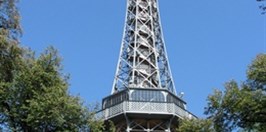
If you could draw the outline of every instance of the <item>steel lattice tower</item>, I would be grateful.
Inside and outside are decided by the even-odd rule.
[[[165,47],[159,14],[158,1],[156,0],[127,0],[127,8],[125,24],[123,37],[117,69],[112,89],[111,95],[103,99],[103,109],[101,113],[105,120],[112,120],[115,124],[118,132],[125,132],[144,131],[148,132],[155,131],[159,132],[174,131],[174,128],[178,126],[178,120],[185,118],[197,118],[187,111],[185,106],[186,104],[181,98],[177,97],[174,82],[172,77]]]
[[[119,60],[113,88],[112,93],[125,89],[129,87],[148,88],[163,89],[167,89],[171,92],[175,94],[175,90],[169,66],[166,52],[160,23],[159,12],[156,0],[129,0],[127,6],[127,12],[125,25],[124,32]]]

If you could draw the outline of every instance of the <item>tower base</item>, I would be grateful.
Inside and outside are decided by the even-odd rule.
[[[175,116],[173,115],[168,115],[148,114],[136,114],[131,113],[127,114],[124,114],[111,119],[110,120],[115,124],[116,130],[118,132],[176,132],[176,129],[178,126],[179,119]]]

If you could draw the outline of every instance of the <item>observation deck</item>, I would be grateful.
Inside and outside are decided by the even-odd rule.
[[[146,119],[159,118],[164,119],[168,119],[174,117],[178,119],[182,119],[187,118],[189,119],[198,118],[194,115],[186,110],[186,103],[180,98],[165,89],[133,88],[129,88],[122,91],[113,94],[103,99],[102,106],[102,111],[98,115],[106,120],[110,120],[114,121],[119,120],[124,117],[125,113],[129,117],[141,117]]]

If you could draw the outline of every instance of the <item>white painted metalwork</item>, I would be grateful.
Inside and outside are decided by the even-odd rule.
[[[174,132],[178,125],[179,121],[185,118],[191,119],[198,118],[186,110],[186,102],[176,95],[176,91],[170,68],[165,45],[163,38],[163,34],[159,14],[158,0],[127,0],[126,16],[124,30],[118,63],[112,89],[111,95],[103,99],[101,111],[97,113],[97,117],[104,119],[106,122],[110,120],[114,122],[117,132],[134,132],[138,131],[145,132],[150,132],[154,131],[159,132]]]
[[[130,88],[144,88],[167,89],[172,93],[176,95],[176,92],[170,69],[164,42],[163,37],[159,14],[158,4],[157,0],[127,0],[127,8],[125,24],[122,42],[120,54],[115,77],[112,90],[112,94],[125,89]]]
[[[172,119],[166,121],[160,120],[151,120],[153,121],[147,120],[132,120],[128,119],[128,125],[126,130],[123,126],[119,127],[118,128],[118,132],[125,132],[123,131],[129,132],[133,131],[134,132],[171,132],[171,128],[170,128],[169,124],[171,124]]]
[[[170,115],[174,115],[180,118],[181,119],[187,118],[190,119],[196,118],[196,116],[195,116],[186,110],[177,105],[173,103],[165,103],[147,102],[129,101],[125,101],[116,105],[105,109],[100,113],[97,114],[99,114],[103,117],[102,118],[106,120],[116,116],[120,114],[126,113],[145,114],[151,114]]]

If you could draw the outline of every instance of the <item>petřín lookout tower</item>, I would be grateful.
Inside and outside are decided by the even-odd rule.
[[[111,95],[103,99],[102,106],[102,111],[101,113],[105,121],[111,120],[115,124],[117,132],[134,132],[138,131],[145,132],[150,132],[154,131],[159,132],[174,132],[177,127],[179,121],[185,118],[196,118],[195,116],[186,110],[186,103],[181,98],[177,96],[173,79],[171,73],[169,65],[162,32],[159,14],[158,0],[127,0],[127,7],[126,18],[122,42],[120,54],[112,90]]]

